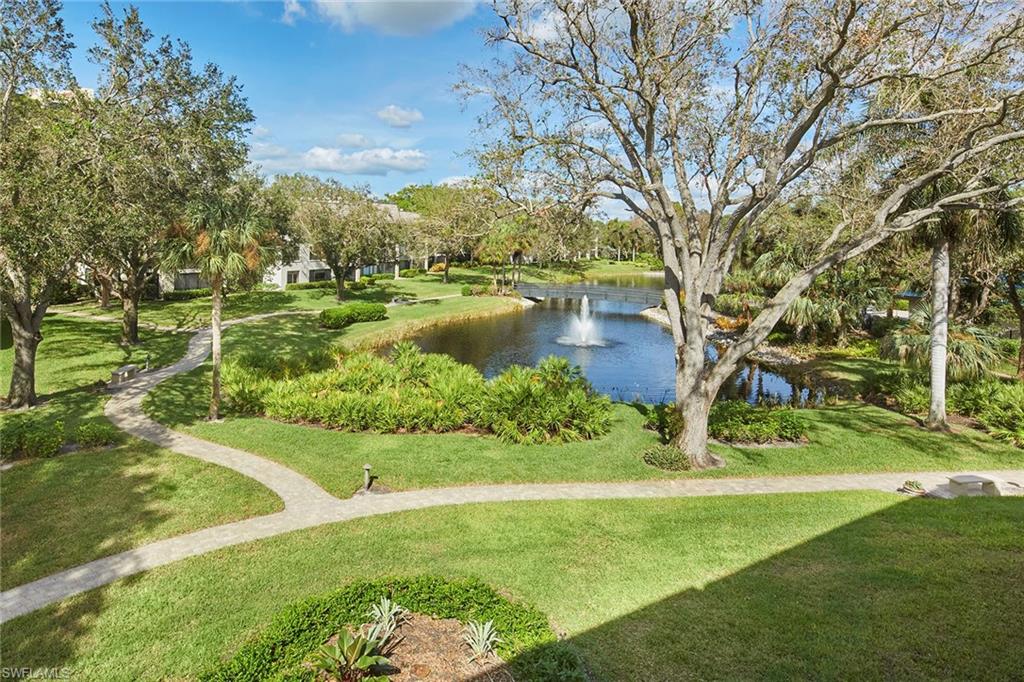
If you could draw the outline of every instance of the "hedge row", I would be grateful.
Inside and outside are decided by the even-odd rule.
[[[452,580],[431,576],[414,578],[387,578],[354,582],[334,592],[297,603],[281,611],[263,631],[247,642],[227,661],[213,666],[199,678],[207,682],[235,680],[315,680],[315,672],[303,663],[326,640],[347,627],[357,627],[365,622],[370,607],[386,596],[410,611],[439,618],[452,618],[463,622],[492,620],[501,640],[495,650],[511,667],[516,680],[552,680],[586,680],[583,665],[577,654],[564,643],[558,642],[543,613],[531,606],[510,601],[476,579]]]
[[[300,282],[288,283],[284,286],[286,290],[299,290],[322,289],[334,290],[336,288],[336,284],[333,279],[324,280],[311,282]]]
[[[387,315],[387,308],[383,303],[353,302],[336,307],[323,310],[320,314],[319,321],[322,326],[331,329],[341,329],[353,323],[385,320]]]
[[[196,289],[183,289],[163,292],[162,296],[164,301],[178,301],[189,300],[211,296],[213,291],[209,288],[198,288]]]
[[[60,420],[52,421],[46,420],[36,415],[17,414],[5,417],[0,427],[0,459],[7,460],[26,458],[43,458],[57,456],[65,442],[65,423]],[[104,446],[118,442],[121,436],[117,429],[110,424],[94,422],[84,422],[75,429],[74,442],[84,449]]]

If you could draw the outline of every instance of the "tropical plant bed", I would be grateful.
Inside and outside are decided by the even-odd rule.
[[[489,682],[511,682],[515,679],[508,664],[492,652],[475,660],[470,660],[471,652],[463,636],[464,624],[456,618],[438,618],[416,613],[410,613],[395,632],[397,644],[384,650],[388,663],[373,667],[373,672],[386,676],[390,682],[412,682],[425,679],[442,681],[471,680],[485,680]],[[332,643],[339,638],[336,634],[327,643]],[[333,675],[326,679],[337,680]]]
[[[386,598],[409,612],[393,650],[385,648],[386,663],[376,665],[368,672],[395,680],[432,679],[488,679],[480,673],[494,673],[494,680],[586,680],[582,662],[572,649],[558,642],[544,615],[534,607],[511,601],[476,579],[451,580],[433,576],[356,581],[332,593],[308,599],[283,610],[263,631],[245,644],[231,657],[200,677],[204,680],[329,680],[333,677],[318,671],[313,663],[325,646],[329,647],[366,621],[374,606]],[[501,640],[496,641],[493,654],[470,661],[471,652],[461,635],[464,626],[470,622],[491,621]],[[446,671],[469,669],[474,673],[464,677]]]

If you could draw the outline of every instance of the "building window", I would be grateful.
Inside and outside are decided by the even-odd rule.
[[[309,275],[309,281],[311,282],[326,281],[331,279],[332,275],[330,269],[316,269],[314,270],[310,270]]]
[[[188,290],[209,287],[209,283],[205,280],[196,272],[180,272],[175,275],[174,290]]]
[[[298,282],[299,272],[298,270],[291,270],[286,272],[286,283],[291,284]]]

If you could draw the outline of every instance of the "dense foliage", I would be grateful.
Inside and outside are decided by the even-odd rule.
[[[260,633],[248,641],[227,661],[214,666],[200,678],[206,682],[234,680],[313,680],[316,674],[304,663],[323,642],[346,627],[361,625],[373,605],[385,597],[412,611],[439,618],[453,618],[462,621],[492,621],[502,637],[496,648],[497,653],[510,664],[517,680],[586,680],[582,662],[568,646],[558,643],[543,614],[534,607],[512,602],[477,580],[449,580],[425,575],[417,578],[397,578],[354,582],[330,594],[312,598],[286,608]]]
[[[32,414],[23,413],[6,416],[0,424],[0,459],[7,460],[22,458],[52,457],[58,454],[64,442],[64,422],[59,420],[55,422],[51,422]]]
[[[974,419],[995,437],[1024,448],[1024,384],[993,379],[981,379],[956,382],[950,385],[947,392],[947,408],[949,412]],[[900,369],[884,373],[881,377],[879,388],[899,410],[908,414],[919,415],[927,412],[929,405],[929,389],[927,377],[922,373]]]
[[[321,326],[331,329],[342,329],[354,323],[377,321],[385,319],[387,315],[387,309],[384,304],[363,302],[354,302],[321,311],[319,318]]]
[[[715,403],[711,409],[708,422],[709,436],[721,441],[739,443],[798,442],[806,437],[806,425],[795,410],[786,407],[763,405],[752,405],[744,401],[732,400]],[[665,442],[672,442],[683,429],[682,417],[672,404],[655,405],[646,415],[646,427],[659,432]]]
[[[334,356],[324,353],[297,360],[279,360],[249,355],[228,363],[224,371],[228,405],[239,412],[264,415],[287,422],[312,423],[347,431],[404,432],[450,432],[470,427],[494,433],[506,441],[522,443],[561,442],[588,439],[606,433],[610,425],[610,400],[594,393],[577,368],[571,368],[565,359],[545,358],[536,369],[513,366],[489,383],[476,369],[441,354],[424,354],[412,343],[400,343],[390,358],[365,352]]]

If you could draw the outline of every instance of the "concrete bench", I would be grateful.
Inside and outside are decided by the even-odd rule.
[[[1000,496],[1001,494],[996,481],[991,479],[973,474],[961,474],[949,477],[949,490],[957,496],[975,494],[979,489],[985,496]]]
[[[118,385],[126,382],[135,377],[138,373],[138,367],[135,365],[125,365],[111,372],[111,385]]]

